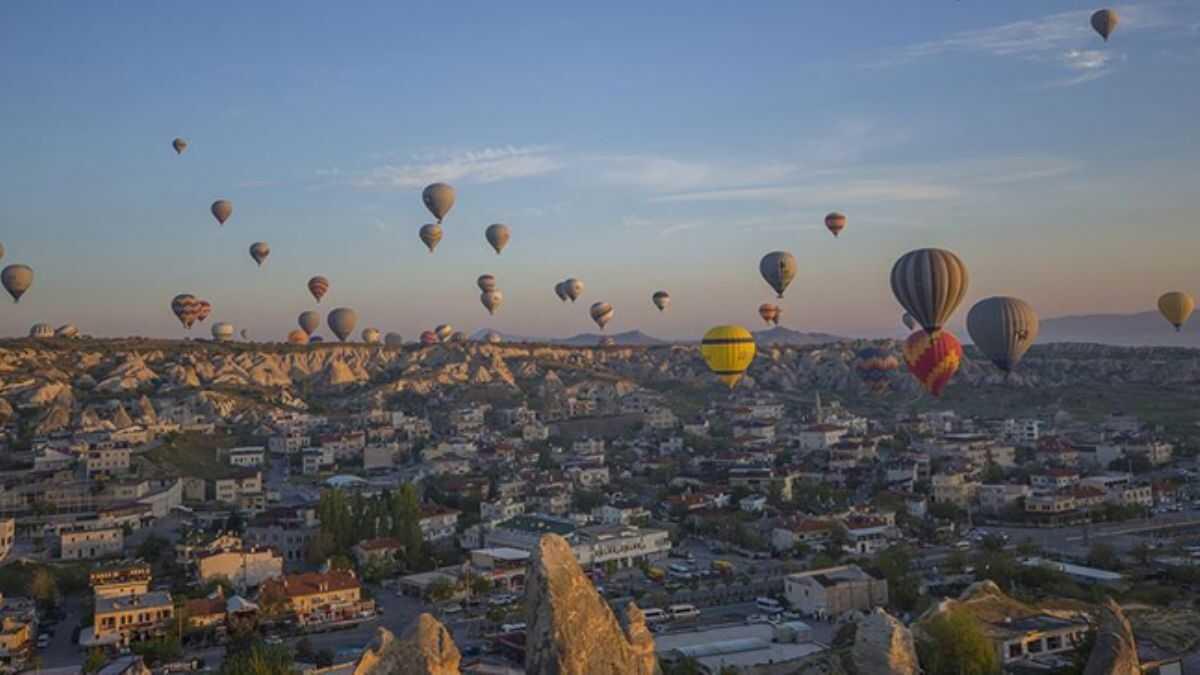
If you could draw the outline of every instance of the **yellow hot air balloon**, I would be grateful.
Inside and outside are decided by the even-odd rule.
[[[745,327],[734,325],[723,325],[711,328],[704,336],[701,345],[701,353],[707,365],[719,379],[732,389],[742,377],[755,356],[756,346],[752,335]]]
[[[1158,300],[1158,306],[1162,315],[1179,331],[1195,309],[1195,303],[1192,297],[1184,292],[1174,291],[1163,294]]]

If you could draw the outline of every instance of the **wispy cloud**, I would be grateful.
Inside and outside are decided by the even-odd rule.
[[[551,173],[563,167],[563,161],[545,146],[516,147],[505,146],[453,154],[442,153],[414,156],[411,162],[404,164],[387,164],[351,176],[348,183],[356,188],[367,190],[408,189],[424,186],[437,181],[455,181],[465,183],[490,183]]]
[[[1042,63],[1071,71],[1074,75],[1051,83],[1050,86],[1069,86],[1095,80],[1108,74],[1117,60],[1112,57],[1112,52],[1087,48],[1099,40],[1090,27],[1090,9],[1057,13],[991,27],[955,32],[943,38],[910,45],[867,65],[871,67],[892,67],[939,56],[960,54],[1019,59],[1031,63]],[[1117,7],[1121,20],[1120,33],[1144,30],[1174,30],[1179,24],[1177,17],[1178,3],[1140,3]]]
[[[830,183],[822,182],[813,184],[724,189],[672,194],[656,198],[652,201],[667,203],[759,200],[776,202],[789,205],[849,203],[865,201],[925,201],[949,199],[958,195],[958,190],[947,185],[899,180],[877,179]]]
[[[795,175],[799,170],[798,166],[785,162],[768,162],[756,164],[745,164],[690,160],[650,155],[602,155],[589,158],[598,168],[596,174],[601,182],[624,187],[633,187],[656,192],[677,192],[699,189],[716,185],[751,185],[782,180]]]
[[[707,221],[693,220],[686,221],[653,219],[636,216],[628,216],[622,219],[622,225],[628,228],[654,232],[661,238],[666,238],[684,232],[701,228],[707,225]]]

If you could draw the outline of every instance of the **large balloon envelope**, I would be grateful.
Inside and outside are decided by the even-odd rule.
[[[938,398],[960,366],[963,356],[963,350],[958,340],[950,331],[943,329],[932,335],[922,330],[911,334],[903,346],[903,354],[909,371],[929,393]]]
[[[899,303],[926,332],[933,333],[942,328],[952,315],[966,294],[968,283],[967,269],[959,257],[949,250],[926,248],[912,251],[899,258],[891,271],[891,285],[894,294]]]
[[[564,284],[564,292],[571,301],[574,302],[582,295],[584,288],[584,284],[580,280],[573,278],[569,278],[563,282]]]
[[[1177,332],[1180,331],[1194,310],[1195,306],[1194,300],[1187,292],[1173,291],[1163,294],[1158,301],[1158,306],[1161,314],[1175,327]]]
[[[774,324],[778,325],[780,316],[782,309],[776,305],[768,303],[759,305],[758,312],[766,325]]]
[[[506,225],[497,223],[489,226],[485,232],[485,236],[489,244],[493,247],[497,254],[500,254],[510,240],[511,233],[510,228]]]
[[[596,302],[589,308],[589,313],[594,322],[603,330],[613,317],[614,311],[613,307],[609,303],[603,302]]]
[[[1116,12],[1110,9],[1101,9],[1092,14],[1090,20],[1091,25],[1096,32],[1107,42],[1109,37],[1116,28],[1119,22],[1119,18]]]
[[[212,325],[211,330],[212,337],[218,341],[228,341],[232,340],[235,334],[235,327],[230,322],[217,322]]]
[[[333,310],[327,315],[327,324],[330,330],[344,343],[353,332],[357,321],[357,312],[351,308],[340,307]]]
[[[30,337],[37,339],[46,339],[54,337],[54,331],[53,327],[45,323],[35,323],[30,330]]]
[[[669,306],[671,298],[668,292],[659,290],[652,295],[652,302],[660,311],[664,311]]]
[[[206,300],[200,299],[196,301],[196,320],[200,322],[204,322],[212,312],[212,306],[210,302]]]
[[[179,294],[172,299],[171,306],[172,311],[185,328],[190,329],[193,325],[196,319],[196,314],[198,310],[196,298],[190,294]]]
[[[500,307],[503,302],[503,294],[498,290],[484,291],[480,297],[481,302],[490,315],[494,315],[495,311]]]
[[[867,347],[857,352],[855,365],[858,373],[868,388],[875,393],[884,393],[890,388],[891,374],[899,368],[899,361],[891,352],[877,347]]]
[[[989,297],[975,304],[968,313],[967,320],[968,333],[977,348],[1001,370],[1007,373],[1013,370],[1036,339],[1039,329],[1039,319],[1032,306],[1020,299],[1009,297]]]
[[[34,275],[32,268],[22,264],[16,264],[5,267],[0,274],[0,282],[12,297],[15,303],[19,303],[22,296],[26,293],[33,283]]]
[[[701,354],[710,370],[731,389],[738,383],[751,363],[756,353],[756,347],[753,336],[745,327],[734,325],[722,325],[708,329],[701,342]]]
[[[495,290],[497,286],[496,278],[490,274],[485,274],[478,277],[477,284],[481,291],[484,292]]]

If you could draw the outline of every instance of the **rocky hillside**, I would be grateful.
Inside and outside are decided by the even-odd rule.
[[[319,398],[331,405],[380,401],[398,392],[426,396],[467,387],[483,387],[530,395],[591,380],[682,391],[717,388],[695,346],[632,347],[572,347],[548,345],[468,343],[396,348],[358,344],[297,347],[278,345],[125,340],[35,341],[0,341],[0,419],[18,410],[33,410],[47,430],[91,417],[118,426],[155,414],[144,396],[178,398],[226,419],[252,413],[266,406],[303,409]],[[1059,344],[1034,347],[1015,376],[1006,378],[971,350],[947,395],[954,401],[982,388],[1053,396],[1074,392],[1159,390],[1181,400],[1200,394],[1200,350],[1177,348],[1134,348],[1081,344]],[[788,392],[823,390],[854,396],[866,393],[855,371],[855,352],[869,343],[861,341],[807,346],[764,345],[741,386]],[[894,376],[892,400],[913,399],[919,392],[915,382],[900,370]],[[94,404],[115,398],[125,401],[120,412]],[[893,341],[872,342],[898,353],[899,345]]]

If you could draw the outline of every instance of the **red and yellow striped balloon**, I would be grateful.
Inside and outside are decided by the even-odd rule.
[[[955,336],[947,330],[941,329],[931,336],[921,329],[909,336],[903,347],[904,358],[910,372],[933,396],[938,397],[958,369],[963,357],[963,351],[961,345]]]

